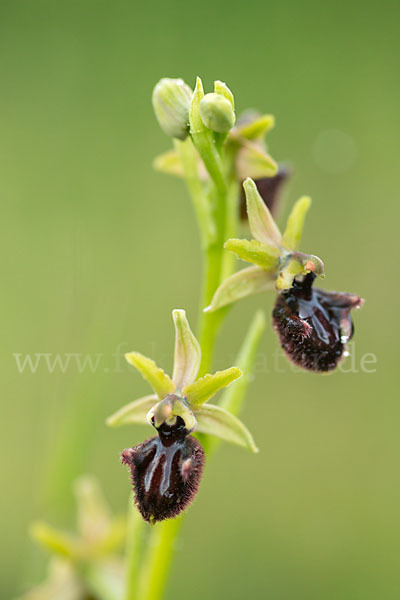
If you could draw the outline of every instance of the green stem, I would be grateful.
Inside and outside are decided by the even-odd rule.
[[[211,313],[204,313],[203,309],[210,304],[213,295],[221,280],[222,258],[221,246],[213,245],[207,249],[204,255],[204,280],[203,291],[199,315],[199,326],[198,326],[200,346],[202,350],[202,357],[199,374],[201,376],[208,372],[211,366],[216,337],[221,323],[226,313],[225,309]]]
[[[224,243],[229,239],[237,237],[239,205],[239,185],[234,175],[232,175],[231,180],[229,184],[227,198],[226,220],[225,231],[225,236]],[[229,277],[235,270],[235,255],[231,252],[225,251],[223,254],[223,259],[221,281],[223,281]]]
[[[126,553],[125,590],[124,600],[140,600],[138,589],[138,582],[140,570],[140,558],[144,526],[145,524],[134,503],[131,495],[129,501],[127,534]]]
[[[227,388],[222,395],[219,405],[227,410],[236,416],[238,416],[241,410],[248,387],[250,383],[257,352],[261,338],[265,328],[265,317],[263,311],[257,311],[252,320],[244,340],[234,363],[237,366],[242,370],[243,376],[235,385]],[[205,436],[201,441],[208,456],[214,452],[218,447],[220,443],[219,439],[209,436]]]
[[[198,331],[202,355],[199,375],[203,375],[210,370],[217,333],[228,310],[222,309],[213,313],[204,313],[203,309],[210,303],[215,291],[227,273],[227,269],[233,269],[233,265],[224,268],[224,245],[227,228],[231,230],[233,215],[232,207],[228,210],[228,189],[232,189],[220,175],[222,173],[220,156],[216,155],[218,159],[215,169],[211,168],[216,151],[212,146],[204,162],[211,178],[209,194],[206,194],[205,185],[199,178],[197,163],[197,156],[190,141],[176,144],[184,168],[186,183],[191,195],[197,217],[202,240],[203,254],[203,289],[201,298]],[[165,588],[175,542],[182,522],[181,518],[160,523],[155,525],[150,537],[147,554],[140,575],[138,600],[160,600]],[[128,600],[137,600],[131,596]]]
[[[215,241],[216,229],[212,217],[211,208],[207,197],[204,191],[204,187],[199,175],[198,156],[190,138],[182,142],[178,140],[174,140],[175,149],[179,155],[185,174],[185,181],[192,200],[200,233],[202,249],[206,249],[211,242]]]
[[[181,518],[176,518],[155,525],[149,541],[147,553],[144,559],[144,566],[140,574],[138,595],[134,600],[158,600],[162,597],[166,582],[175,544],[175,540],[181,525]]]

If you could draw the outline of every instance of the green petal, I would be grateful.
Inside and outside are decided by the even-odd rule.
[[[297,250],[301,237],[305,219],[305,217],[311,205],[311,198],[307,196],[302,196],[295,204],[288,218],[287,223],[282,242],[285,247],[290,250]]]
[[[164,398],[175,390],[174,382],[170,378],[162,369],[158,367],[154,361],[137,352],[132,352],[125,355],[126,360],[140,372],[145,380],[146,379],[160,399]]]
[[[197,432],[216,436],[228,442],[242,446],[255,453],[259,452],[250,432],[240,420],[231,413],[218,406],[210,404],[205,404],[196,412],[197,426]]]
[[[106,420],[106,424],[111,427],[116,427],[127,424],[137,423],[142,424],[146,423],[146,417],[150,409],[160,400],[156,394],[151,394],[136,400],[124,406],[112,415]]]
[[[236,165],[240,180],[249,177],[256,179],[275,176],[278,171],[278,166],[275,160],[265,151],[255,143],[245,141],[242,145],[237,157]]]
[[[75,559],[80,556],[80,545],[77,539],[71,535],[65,532],[56,529],[43,522],[36,522],[31,525],[31,535],[39,544],[52,553],[71,559]]]
[[[261,139],[265,136],[268,131],[274,127],[275,123],[275,119],[273,115],[263,115],[257,118],[250,123],[240,126],[239,126],[237,130],[239,135],[249,140]]]
[[[268,271],[275,271],[280,261],[280,251],[274,246],[269,246],[257,240],[235,239],[231,239],[224,243],[225,249],[234,253],[242,260],[253,263]]]
[[[281,234],[269,210],[265,204],[257,189],[256,185],[252,179],[248,178],[244,181],[243,187],[245,191],[247,203],[247,210],[249,221],[250,229],[255,239],[268,245],[273,245],[280,248],[282,241]]]
[[[231,384],[235,380],[241,377],[242,373],[240,369],[236,367],[232,367],[223,371],[219,371],[214,374],[208,374],[201,378],[196,382],[185,387],[182,391],[191,408],[200,406],[213,397],[217,392]]]
[[[246,297],[269,290],[273,289],[273,285],[274,275],[257,266],[253,266],[242,270],[232,275],[225,280],[216,291],[210,305],[204,310],[211,312],[231,303]]]
[[[177,309],[172,312],[175,328],[175,349],[174,360],[173,381],[177,390],[191,383],[196,379],[200,365],[201,357],[200,345],[191,330],[184,310]]]
[[[184,177],[184,171],[182,163],[179,154],[175,150],[171,150],[161,154],[155,158],[153,164],[153,168],[157,171],[175,176],[182,178]]]

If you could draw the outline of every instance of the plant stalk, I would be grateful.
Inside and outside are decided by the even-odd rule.
[[[224,309],[211,313],[202,310],[209,305],[216,289],[233,268],[233,262],[224,262],[224,244],[228,230],[230,235],[235,228],[235,209],[232,205],[232,189],[237,192],[235,182],[213,178],[214,173],[210,173],[211,178],[210,187],[207,195],[205,183],[200,180],[197,162],[197,155],[189,139],[184,142],[176,144],[185,173],[185,180],[195,208],[203,249],[203,280],[198,325],[199,339],[202,352],[202,359],[199,372],[200,376],[210,371],[217,333],[228,310]],[[151,532],[143,568],[141,569],[137,597],[129,596],[125,600],[159,600],[163,597],[175,544],[183,519],[179,518],[156,524]]]

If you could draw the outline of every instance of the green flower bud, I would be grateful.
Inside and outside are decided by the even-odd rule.
[[[226,133],[235,125],[235,113],[231,103],[224,95],[217,93],[207,93],[202,99],[199,106],[200,114],[202,121],[207,128],[218,133]]]
[[[152,98],[153,107],[158,121],[162,130],[169,136],[183,140],[188,136],[189,130],[189,109],[191,100],[193,93],[190,87],[181,79],[162,78],[156,85],[153,91]]]

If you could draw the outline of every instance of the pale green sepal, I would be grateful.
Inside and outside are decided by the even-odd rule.
[[[136,423],[145,424],[147,415],[152,406],[157,403],[159,399],[156,394],[151,394],[136,400],[124,406],[112,415],[106,419],[106,425],[113,427],[118,427],[122,425]]]
[[[186,428],[191,431],[196,427],[196,420],[192,411],[189,407],[185,399],[179,397],[174,394],[171,394],[151,408],[147,416],[147,420],[152,425],[154,420],[154,426],[158,428],[164,423],[171,424],[175,424],[177,415],[184,420]]]
[[[252,179],[248,178],[243,183],[246,196],[247,206],[247,210],[250,228],[254,238],[268,245],[274,245],[280,248],[282,241],[281,234],[269,210],[265,204],[257,189],[256,185]]]
[[[214,83],[214,92],[218,94],[222,95],[230,102],[233,109],[234,109],[234,97],[232,92],[225,83],[217,79]]]
[[[257,144],[249,141],[244,140],[238,154],[236,162],[236,168],[240,179],[245,179],[246,177],[250,177],[254,179],[259,179],[276,175],[278,171],[278,165],[272,157]]]
[[[175,390],[174,382],[170,378],[162,369],[158,367],[154,361],[137,352],[132,352],[125,355],[126,360],[142,374],[143,378],[147,380],[159,398],[162,399]]]
[[[191,408],[199,407],[213,397],[217,392],[231,384],[234,381],[242,376],[242,373],[240,369],[236,367],[232,367],[225,370],[217,372],[213,374],[208,374],[191,384],[185,387],[182,392],[188,403]]]
[[[192,99],[189,112],[190,132],[193,142],[210,176],[214,182],[217,188],[221,192],[226,192],[226,183],[221,158],[216,145],[213,132],[208,129],[204,124],[200,115],[200,103],[204,96],[204,92],[201,79],[197,77],[195,90]]]
[[[224,248],[235,254],[241,259],[245,261],[250,262],[268,271],[276,271],[280,261],[280,251],[274,246],[269,246],[257,240],[237,239],[231,239],[224,243]]]
[[[199,109],[202,121],[207,128],[218,133],[227,133],[235,125],[235,114],[230,101],[223,95],[216,93],[208,93],[200,100]]]
[[[33,538],[43,547],[51,552],[51,553],[71,559],[78,559],[81,555],[81,547],[79,542],[76,538],[69,534],[56,529],[43,522],[34,522],[30,528],[30,532]]]
[[[161,154],[154,159],[153,163],[153,167],[156,171],[182,178],[185,176],[184,171],[182,163],[179,154],[175,150],[171,150]]]
[[[307,196],[303,196],[294,205],[288,218],[286,227],[282,241],[283,246],[290,250],[295,250],[297,249],[301,238],[305,217],[311,205],[311,198]]]
[[[273,281],[276,276],[257,266],[253,266],[242,270],[232,275],[225,280],[216,291],[210,305],[203,310],[212,312],[224,306],[241,299],[252,295],[273,289]]]
[[[195,380],[199,370],[201,358],[201,352],[199,343],[191,330],[184,310],[175,309],[172,312],[175,328],[175,343],[174,364],[173,375],[172,379],[175,385],[177,391]]]
[[[240,420],[232,414],[219,406],[208,404],[204,404],[200,409],[196,411],[197,427],[196,431],[200,433],[216,436],[226,441],[246,448],[255,453],[259,452],[250,432]]]
[[[275,123],[275,119],[273,115],[262,115],[261,117],[257,118],[251,122],[241,126],[237,127],[237,132],[240,136],[245,138],[249,140],[261,139],[265,136],[268,131],[274,127]]]

